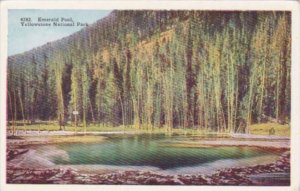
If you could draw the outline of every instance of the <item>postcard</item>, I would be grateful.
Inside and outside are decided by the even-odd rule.
[[[299,112],[299,57],[299,2],[289,1],[263,1],[250,3],[245,1],[84,1],[40,2],[4,1],[1,5],[1,120],[1,190],[77,190],[86,189],[97,190],[101,189],[112,190],[126,189],[199,190],[271,190],[299,190]]]

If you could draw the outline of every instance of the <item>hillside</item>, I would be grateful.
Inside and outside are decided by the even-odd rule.
[[[290,118],[291,31],[290,12],[250,12],[208,11],[117,11],[78,32],[57,41],[51,42],[24,53],[8,57],[8,121],[20,120],[26,122],[57,120],[78,123],[88,128],[89,123],[102,124],[113,126],[123,125],[149,129],[164,127],[169,130],[176,128],[189,128],[210,130],[220,132],[247,132],[250,124],[264,122],[271,119],[281,123],[287,123]],[[74,118],[73,111],[79,111],[78,118]]]

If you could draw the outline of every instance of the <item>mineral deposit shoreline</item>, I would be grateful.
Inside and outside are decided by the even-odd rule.
[[[248,141],[236,140],[223,140],[221,141],[209,140],[188,142],[188,144],[195,144],[215,146],[252,146],[280,150],[281,154],[276,161],[265,164],[227,168],[221,168],[212,174],[198,173],[200,174],[165,174],[158,171],[149,169],[141,170],[121,170],[115,169],[98,171],[100,172],[84,171],[71,167],[63,167],[43,161],[43,157],[36,157],[30,163],[43,164],[32,167],[22,164],[22,158],[35,154],[32,145],[47,144],[42,138],[34,141],[27,139],[8,139],[7,150],[7,183],[16,184],[105,184],[114,185],[118,184],[133,185],[248,185],[281,186],[288,186],[290,183],[290,163],[289,140],[280,138],[271,141],[267,140],[255,139],[251,140],[247,137]],[[16,159],[17,161],[20,165],[16,165]],[[270,177],[275,177],[275,179],[269,178]]]

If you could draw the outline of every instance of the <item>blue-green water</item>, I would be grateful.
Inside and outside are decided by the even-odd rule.
[[[68,158],[58,157],[57,156],[53,159],[56,164],[85,165],[104,165],[127,166],[150,166],[162,169],[171,169],[181,167],[186,167],[195,166],[220,160],[233,159],[241,159],[269,155],[274,155],[274,152],[262,149],[250,147],[223,147],[195,148],[186,148],[170,146],[170,143],[178,141],[182,139],[182,137],[159,136],[143,135],[139,135],[135,136],[124,136],[112,138],[108,138],[106,142],[102,143],[88,144],[66,144],[58,145],[59,148],[63,150],[68,154]]]

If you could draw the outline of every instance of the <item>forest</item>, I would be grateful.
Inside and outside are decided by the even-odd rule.
[[[283,11],[219,11],[115,10],[110,15],[83,29],[69,36],[26,52],[8,57],[7,76],[7,119],[13,127],[17,121],[26,125],[41,121],[58,121],[71,125],[87,127],[99,124],[116,127],[120,126],[151,130],[161,128],[171,131],[175,129],[201,129],[217,132],[248,133],[250,124],[264,123],[270,119],[279,123],[289,123],[291,102],[291,13]]]

